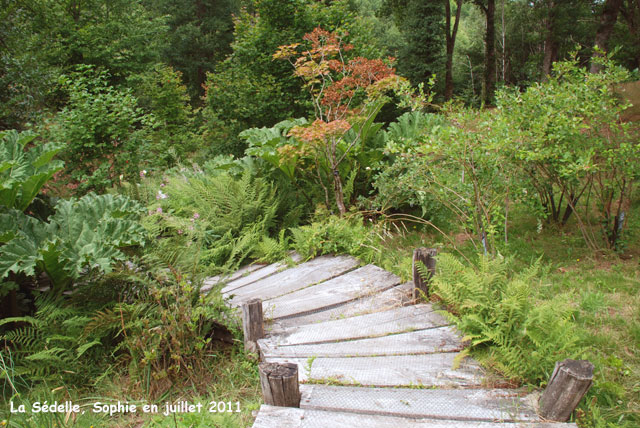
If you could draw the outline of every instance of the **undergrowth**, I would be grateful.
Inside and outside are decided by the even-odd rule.
[[[574,312],[569,296],[558,296],[552,301],[537,301],[534,295],[534,288],[540,285],[539,275],[541,267],[539,262],[520,272],[512,272],[508,259],[480,257],[476,266],[468,266],[449,254],[438,255],[438,272],[431,282],[432,290],[442,301],[448,310],[444,315],[458,326],[470,342],[471,348],[488,347],[486,362],[517,383],[544,384],[550,376],[556,362],[568,358],[579,359],[585,357],[586,350],[579,335],[573,327],[572,319]]]
[[[275,186],[263,178],[257,177],[249,170],[245,170],[239,177],[226,173],[212,174],[195,171],[185,171],[167,176],[157,191],[156,200],[149,205],[149,216],[144,219],[144,225],[152,236],[158,236],[151,251],[172,265],[182,266],[186,263],[195,263],[210,272],[233,271],[249,259],[275,260],[281,258],[286,252],[286,240],[280,231],[297,224],[302,210],[284,203]]]

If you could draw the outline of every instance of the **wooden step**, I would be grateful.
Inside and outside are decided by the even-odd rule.
[[[370,415],[342,412],[333,412],[308,409],[281,407],[262,405],[252,428],[577,428],[576,424],[535,422],[508,423],[469,421],[451,421],[421,418],[406,418],[390,416]]]
[[[259,298],[263,300],[272,299],[336,277],[354,269],[359,265],[359,261],[351,256],[321,256],[286,270],[274,274],[233,290],[225,294],[225,297],[233,295],[229,302],[231,306],[239,306],[243,302],[255,298]]]
[[[445,326],[433,329],[421,330],[378,337],[336,342],[315,344],[285,345],[276,344],[268,339],[259,340],[260,352],[263,357],[344,357],[367,356],[406,355],[424,354],[461,351],[464,347],[459,336],[452,327]]]
[[[413,285],[409,283],[404,283],[372,296],[368,296],[342,305],[325,310],[302,315],[297,317],[283,318],[273,321],[273,331],[281,329],[322,322],[335,320],[383,311],[404,306],[412,303],[412,295]]]
[[[482,372],[476,362],[468,358],[464,359],[457,369],[453,370],[455,353],[436,353],[438,354],[381,356],[363,357],[345,357],[291,358],[267,357],[265,362],[282,363],[294,363],[298,365],[300,382],[313,382],[338,383],[347,385],[362,386],[396,386],[431,387],[435,386],[458,387],[467,387],[478,386],[482,385]]]
[[[290,345],[327,343],[350,340],[378,337],[396,333],[440,327],[448,324],[447,320],[435,311],[429,303],[391,309],[358,316],[282,329],[273,328],[269,330],[269,337],[263,340],[269,341],[273,345],[283,346]]]
[[[238,271],[227,281],[227,285],[221,290],[222,295],[229,297],[233,291],[275,274],[276,273],[286,270],[290,267],[286,260],[283,261],[264,266],[259,269],[252,270],[248,270],[238,275]],[[298,254],[293,252],[290,256],[291,261],[295,263],[299,262],[303,258]]]
[[[347,387],[323,385],[300,385],[301,398],[300,406],[305,409],[322,410],[391,416],[469,421],[507,422],[530,421],[540,421],[536,411],[537,395],[511,389],[428,389],[378,388]]]
[[[263,312],[266,318],[272,319],[302,315],[333,307],[384,291],[401,283],[400,278],[374,265],[370,264],[316,285],[273,299],[263,301]]]
[[[199,292],[206,292],[210,290],[215,286],[222,283],[227,283],[235,280],[267,266],[267,264],[259,263],[255,263],[244,266],[237,271],[229,275],[219,275],[212,277],[206,278],[203,282],[203,286]]]

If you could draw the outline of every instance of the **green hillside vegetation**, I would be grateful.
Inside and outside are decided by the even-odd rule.
[[[205,278],[235,271],[246,263],[285,261],[293,250],[306,259],[323,254],[349,254],[410,279],[412,249],[425,246],[439,248],[431,298],[471,343],[465,354],[481,360],[496,387],[544,387],[556,362],[565,358],[588,359],[596,365],[594,385],[571,418],[582,428],[634,428],[640,425],[640,72],[640,3],[633,0],[552,1],[284,0],[77,1],[9,0],[0,3],[0,390],[0,427],[250,427],[261,400],[256,359],[243,351],[241,322],[224,303],[218,286],[201,294]],[[185,401],[224,411],[162,415],[163,404]],[[80,404],[81,413],[31,412],[32,405],[43,402]],[[94,412],[94,404],[115,405],[119,402],[137,406],[137,411]],[[161,410],[154,414],[140,409],[155,404]]]

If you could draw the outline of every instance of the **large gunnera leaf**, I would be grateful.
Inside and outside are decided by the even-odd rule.
[[[115,262],[125,259],[125,254],[121,251],[124,247],[144,244],[145,230],[137,221],[143,209],[141,205],[123,196],[89,194],[79,199],[72,199],[59,202],[56,207],[56,213],[49,218],[49,223],[42,223],[15,210],[0,216],[0,243],[7,243],[0,247],[0,280],[6,277],[10,272],[26,274],[32,276],[38,270],[46,272],[55,288],[64,289],[83,274],[111,272]]]
[[[62,147],[51,143],[45,144],[37,144],[25,151],[26,145],[34,140],[35,135],[28,133],[19,133],[13,130],[0,133],[0,205],[9,208],[14,208],[20,211],[24,211],[32,201],[46,182],[58,171],[62,169],[63,165],[62,161],[52,159],[60,151]]]

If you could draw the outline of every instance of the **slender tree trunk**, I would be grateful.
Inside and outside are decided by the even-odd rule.
[[[453,29],[451,29],[451,15],[450,0],[444,0],[446,13],[446,65],[445,88],[445,99],[448,100],[452,98],[454,89],[452,71],[453,58],[458,27],[460,19],[461,11],[463,0],[456,0],[456,7],[457,5],[455,20],[453,25]]]
[[[495,56],[496,58],[495,43],[495,0],[488,0],[487,5],[487,10],[486,49],[485,85],[484,97],[483,98],[486,105],[492,105],[494,96],[496,79],[495,80],[496,69]]]
[[[506,39],[505,16],[505,0],[502,0],[501,7],[501,22],[502,56],[502,82],[506,82]]]
[[[635,59],[635,66],[636,68],[640,67],[640,0],[625,0],[622,5],[620,11],[627,24],[629,31],[633,37],[636,46]]]
[[[343,189],[341,178],[337,167],[333,171],[334,190],[335,192],[336,204],[338,208],[341,217],[346,214],[346,206],[345,208]]]
[[[600,19],[600,23],[597,30],[594,44],[596,48],[606,52],[608,45],[608,41],[613,30],[615,24],[622,4],[622,0],[606,0],[602,14]],[[593,74],[598,72],[602,69],[600,65],[592,61],[590,70]],[[595,51],[594,56],[600,56],[601,54]]]
[[[482,93],[482,102],[486,105],[492,105],[495,91],[496,75],[496,69],[495,30],[495,0],[476,0],[474,4],[478,5],[484,14],[486,19],[485,46],[485,54]]]
[[[558,57],[559,44],[556,35],[556,28],[555,30],[556,23],[557,5],[554,0],[550,0],[548,4],[548,15],[545,24],[546,37],[544,44],[544,53],[542,71],[542,80],[546,81],[551,72],[553,62],[557,61]]]

